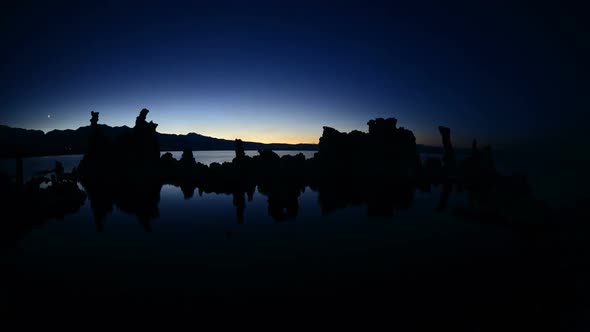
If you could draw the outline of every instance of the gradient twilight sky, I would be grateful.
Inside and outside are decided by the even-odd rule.
[[[58,2],[27,2],[12,8],[3,8],[1,27],[3,50],[0,55],[0,124],[42,130],[74,128],[89,125],[89,111],[100,111],[100,123],[132,126],[141,107],[150,109],[149,119],[159,124],[159,132],[178,133],[196,132],[208,136],[266,142],[317,142],[325,124],[343,131],[366,130],[366,121],[376,117],[396,117],[399,125],[413,130],[419,143],[439,144],[438,124],[452,127],[454,141],[465,146],[475,136],[485,143],[497,144],[535,140],[559,123],[562,132],[583,132],[580,121],[587,107],[587,21],[581,17],[580,9],[560,3],[525,5],[495,1],[429,2],[412,1],[412,6],[370,2],[273,1],[147,2],[102,1],[89,4]]]

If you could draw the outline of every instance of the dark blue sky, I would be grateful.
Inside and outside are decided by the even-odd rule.
[[[50,3],[29,3],[6,9],[2,15],[1,91],[0,124],[44,130],[74,128],[88,124],[90,110],[101,112],[101,123],[132,126],[140,108],[150,108],[149,118],[159,123],[159,131],[175,133],[196,132],[210,136],[272,142],[317,142],[324,124],[341,130],[366,129],[367,120],[377,117],[397,117],[399,125],[413,129],[419,143],[438,144],[438,124],[452,127],[454,141],[465,146],[474,136],[493,144],[533,141],[550,135],[585,132],[584,113],[588,108],[587,24],[578,8],[563,4],[522,4],[476,1],[463,2],[414,2],[410,5],[393,5],[367,1],[351,2],[287,2],[215,1],[192,4],[171,1],[135,4],[101,1],[94,4]]]

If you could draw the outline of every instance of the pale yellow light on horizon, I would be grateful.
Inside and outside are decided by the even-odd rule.
[[[198,134],[215,138],[229,140],[240,139],[243,141],[253,142],[269,144],[274,143],[299,144],[318,144],[321,136],[321,132],[316,135],[296,135],[283,133],[271,134],[267,135],[251,134],[227,133],[222,135],[215,135],[204,132],[197,132]],[[441,145],[440,139],[435,136],[431,137],[424,137],[424,139],[417,138],[416,143],[419,144],[433,146],[437,146]],[[189,132],[169,132],[178,135],[185,135]],[[464,144],[455,144],[459,147],[463,147]]]
[[[231,140],[240,139],[243,141],[253,142],[269,144],[274,143],[299,144],[318,144],[322,133],[323,128],[316,132],[307,131],[303,133],[293,133],[286,131],[268,131],[264,133],[261,133],[253,131],[244,132],[233,130],[223,130],[217,129],[209,131],[202,129],[195,129],[193,130],[185,130],[181,131],[167,130],[159,130],[159,132],[180,135],[185,135],[191,133],[196,133],[205,136],[221,139]],[[417,137],[416,143],[425,145],[436,146],[440,145],[440,138],[434,134],[422,137]]]
[[[319,137],[295,136],[272,135],[270,136],[245,135],[241,135],[241,137],[234,137],[240,139],[244,141],[256,142],[265,143],[276,143],[299,144],[317,144],[319,141]]]

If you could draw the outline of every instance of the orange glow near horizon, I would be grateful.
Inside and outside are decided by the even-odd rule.
[[[270,144],[276,143],[295,144],[318,144],[323,130],[322,128],[316,133],[302,133],[274,132],[260,134],[251,132],[243,132],[231,130],[223,131],[215,130],[216,134],[210,133],[204,130],[194,130],[178,132],[170,131],[160,131],[158,132],[180,135],[185,135],[191,133],[196,133],[205,136],[221,139],[231,140],[240,139],[243,141]],[[416,143],[419,144],[433,146],[440,146],[440,138],[434,134],[426,137],[416,137]],[[457,147],[464,145],[458,142]],[[341,132],[347,132],[349,131],[343,130]]]
[[[194,130],[190,131],[180,132],[165,131],[159,131],[162,133],[169,133],[179,135],[185,135],[191,133],[196,133],[205,136],[221,139],[231,140],[240,139],[243,141],[269,144],[274,143],[299,144],[318,144],[321,134],[321,130],[316,134],[304,133],[271,132],[258,134],[258,133],[234,131],[221,132],[217,130],[213,133],[210,133],[204,130]]]

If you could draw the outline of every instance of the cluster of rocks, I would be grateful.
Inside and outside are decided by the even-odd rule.
[[[35,220],[43,220],[77,211],[88,196],[98,230],[102,230],[105,218],[116,206],[123,211],[135,215],[146,230],[150,230],[150,221],[159,216],[160,191],[163,184],[172,184],[180,187],[186,199],[192,197],[197,189],[199,194],[215,192],[232,195],[238,222],[243,222],[246,202],[251,200],[256,190],[267,197],[269,215],[277,221],[292,220],[297,216],[299,209],[298,199],[307,187],[319,193],[319,202],[323,212],[328,213],[336,209],[357,205],[366,205],[368,215],[391,216],[396,210],[408,208],[412,204],[416,190],[429,191],[432,185],[443,185],[437,210],[446,210],[451,191],[466,189],[469,193],[469,206],[452,211],[455,215],[478,219],[516,221],[524,219],[538,219],[549,214],[542,204],[534,198],[525,177],[520,175],[502,176],[496,171],[490,146],[479,148],[474,139],[470,155],[465,158],[457,158],[451,140],[451,130],[446,127],[439,127],[444,150],[442,157],[430,157],[421,162],[413,132],[398,126],[395,118],[377,118],[368,122],[368,132],[355,131],[344,133],[325,126],[319,142],[319,151],[309,160],[302,154],[281,156],[270,150],[259,150],[256,156],[247,156],[242,140],[235,139],[235,157],[231,162],[204,164],[197,162],[192,150],[186,148],[178,161],[168,152],[160,155],[155,122],[147,122],[148,109],[142,109],[137,117],[133,130],[116,137],[106,137],[99,122],[99,112],[91,112],[90,127],[87,150],[79,165],[70,173],[66,173],[59,162],[54,169],[41,173],[24,183],[22,173],[22,159],[17,159],[17,182],[13,183],[0,176],[0,181],[8,183],[1,192],[3,202]],[[78,187],[78,180],[83,185],[85,192]]]
[[[495,175],[489,147],[480,151],[474,143],[472,156],[461,163],[457,163],[450,139],[450,128],[439,127],[445,152],[443,158],[431,158],[422,163],[418,153],[414,134],[409,130],[398,126],[395,118],[378,118],[368,122],[368,132],[353,131],[349,133],[343,133],[326,126],[319,141],[319,150],[312,159],[306,159],[302,154],[279,157],[275,152],[261,149],[256,157],[246,155],[242,140],[235,139],[235,157],[231,163],[205,165],[198,163],[190,149],[184,150],[180,160],[176,160],[170,152],[160,155],[156,132],[157,124],[145,121],[149,110],[143,109],[138,116],[132,133],[110,140],[103,135],[98,120],[98,113],[92,111],[91,128],[88,150],[79,166],[79,171],[83,179],[90,181],[99,177],[102,183],[105,175],[118,181],[139,176],[143,180],[147,177],[169,182],[194,182],[210,187],[231,187],[240,183],[258,183],[270,178],[277,178],[301,181],[305,184],[324,181],[351,181],[367,179],[416,183],[426,180],[431,181],[449,178],[474,178]]]
[[[107,192],[124,192],[131,188],[140,195],[154,191],[165,182],[180,186],[186,198],[193,197],[194,191],[232,194],[237,208],[245,204],[245,196],[251,197],[256,188],[263,194],[268,196],[269,212],[278,219],[290,219],[297,210],[297,199],[307,185],[322,192],[320,199],[327,211],[338,205],[368,204],[378,214],[391,214],[394,209],[410,206],[415,186],[427,186],[433,183],[456,184],[474,190],[489,191],[498,176],[494,168],[489,147],[480,150],[474,142],[471,156],[461,161],[457,161],[451,140],[449,127],[439,127],[445,153],[442,158],[429,158],[422,163],[418,153],[414,134],[409,130],[398,126],[395,118],[377,118],[368,122],[368,132],[355,131],[343,133],[326,126],[319,141],[319,150],[312,159],[307,159],[301,154],[281,157],[271,150],[260,150],[254,158],[246,155],[242,140],[235,139],[235,157],[231,162],[204,164],[198,163],[190,149],[183,151],[181,159],[177,161],[170,152],[161,155],[156,137],[157,124],[146,120],[149,111],[143,108],[136,120],[132,134],[109,140],[105,138],[98,123],[98,113],[92,112],[89,147],[79,167],[82,182],[91,197],[114,196]],[[146,219],[158,215],[157,210],[141,213]],[[97,201],[112,202],[117,205],[117,199],[110,198]],[[125,206],[142,205],[127,201],[120,203]],[[150,199],[157,202],[160,196]]]
[[[204,164],[197,162],[191,150],[186,149],[178,161],[169,152],[161,155],[156,134],[157,124],[146,119],[150,110],[142,109],[136,119],[134,129],[117,137],[106,137],[99,122],[99,112],[91,112],[88,148],[77,169],[67,176],[71,180],[79,179],[89,196],[99,230],[101,222],[115,205],[125,211],[136,214],[139,220],[149,228],[149,221],[158,216],[159,191],[162,185],[168,183],[179,186],[187,199],[198,189],[199,194],[212,192],[232,194],[239,221],[242,219],[247,197],[249,201],[256,189],[268,197],[269,213],[277,220],[292,220],[297,214],[299,196],[307,186],[320,192],[320,203],[324,212],[345,206],[367,204],[370,214],[390,215],[397,209],[402,209],[411,205],[416,187],[428,189],[431,184],[444,184],[439,208],[443,209],[453,186],[469,190],[477,206],[484,206],[489,210],[498,200],[494,198],[528,194],[525,178],[503,177],[496,173],[489,146],[480,150],[474,140],[471,156],[457,161],[451,141],[450,128],[439,127],[444,149],[443,158],[429,158],[422,162],[417,151],[416,140],[412,131],[398,126],[395,118],[377,118],[368,122],[368,132],[355,131],[344,133],[325,126],[319,142],[319,150],[312,159],[306,159],[302,154],[281,156],[270,150],[260,150],[256,156],[251,157],[246,154],[242,140],[235,139],[235,157],[231,162]],[[63,169],[56,168],[55,176],[64,179]]]

